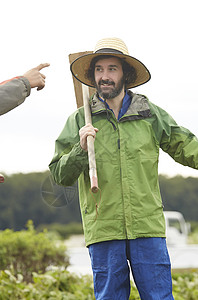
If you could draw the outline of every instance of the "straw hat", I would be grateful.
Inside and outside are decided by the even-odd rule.
[[[127,88],[135,87],[143,84],[150,80],[151,76],[149,71],[143,63],[137,59],[129,55],[128,50],[125,44],[121,39],[115,38],[104,38],[106,39],[99,40],[96,45],[94,52],[80,56],[72,62],[70,68],[72,73],[75,78],[86,85],[91,86],[89,87],[94,87],[92,82],[86,76],[87,71],[93,58],[103,55],[114,55],[112,56],[123,58],[128,64],[132,66],[136,69],[137,77],[135,81],[127,84]]]

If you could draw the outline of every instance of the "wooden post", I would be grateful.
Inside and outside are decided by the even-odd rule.
[[[83,106],[83,97],[82,86],[81,82],[77,80],[74,76],[72,76],[73,80],[74,88],[76,99],[77,108]],[[70,64],[76,59],[81,56],[86,54],[93,53],[90,51],[85,51],[87,52],[82,52],[70,54],[69,56],[69,60]],[[88,87],[89,92],[89,96],[90,96],[95,93],[95,88]]]
[[[74,88],[75,92],[77,106],[78,108],[82,106],[84,106],[85,121],[85,124],[89,124],[88,123],[92,124],[91,112],[89,102],[90,95],[94,93],[95,89],[80,83],[77,79],[73,77]],[[88,152],[89,166],[89,174],[92,192],[95,193],[98,191],[98,184],[96,166],[95,156],[94,143],[94,139],[92,136],[88,136],[87,139]],[[82,54],[87,54],[90,52],[82,52],[78,53],[70,54],[69,57],[70,65],[77,57],[84,55]]]

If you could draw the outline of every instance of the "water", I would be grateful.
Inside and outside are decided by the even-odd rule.
[[[84,236],[82,235],[77,235],[75,236],[71,236],[70,239],[65,242],[70,259],[70,265],[67,269],[68,271],[73,272],[79,275],[87,275],[85,274],[91,275],[92,271],[90,259],[88,250],[85,246]]]
[[[92,273],[91,265],[89,256],[88,249],[84,247],[75,247],[71,249],[69,249],[70,262],[70,266],[66,269],[68,269],[68,271],[73,272],[79,275],[84,275],[88,274],[91,275]]]

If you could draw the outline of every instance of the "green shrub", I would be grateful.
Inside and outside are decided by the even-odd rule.
[[[188,243],[193,244],[198,244],[198,222],[191,222],[191,231],[188,237]]]
[[[76,275],[72,274],[67,271],[62,271],[59,269],[49,271],[44,274],[33,273],[33,282],[28,284],[24,283],[22,277],[13,276],[10,271],[1,271],[0,276],[0,300],[14,300],[18,299],[23,300],[43,300],[47,299],[52,300],[93,300],[95,299],[94,295],[92,279],[90,276],[86,276],[80,277]]]
[[[47,299],[52,300],[95,300],[94,292],[92,276],[82,276],[82,277],[72,274],[67,271],[61,271],[60,269],[54,268],[54,270],[49,271],[44,274],[33,273],[33,283],[27,284],[23,282],[22,276],[13,276],[10,271],[1,271],[0,278],[0,300],[14,300],[18,299],[23,300],[43,300]],[[132,286],[132,294],[129,300],[140,299],[138,293],[133,284]]]
[[[29,229],[15,232],[9,229],[0,232],[0,269],[2,270],[9,269],[7,270],[13,270],[14,275],[18,273],[22,274],[25,281],[31,281],[32,277],[32,272],[45,272],[47,267],[51,265],[67,267],[69,263],[68,258],[66,254],[66,250],[65,246],[59,244],[59,246],[48,238],[45,232],[37,233],[34,229],[33,225],[31,221],[29,221],[27,227]]]
[[[177,273],[172,275],[173,281],[173,294],[175,298],[175,300],[197,300],[198,298],[198,274],[197,272],[192,270],[190,273]]]
[[[84,276],[80,277],[65,270],[61,270],[57,268],[54,268],[44,274],[33,273],[33,283],[24,283],[22,275],[16,275],[14,276],[12,272],[7,270],[0,272],[0,300],[47,300],[95,300],[93,285],[92,276]],[[173,274],[173,293],[175,300],[198,300],[198,272],[189,272],[191,273],[180,274],[182,273]],[[134,285],[132,283],[130,300],[140,300],[138,292]]]
[[[41,225],[36,229],[39,231],[43,231],[41,230],[47,229],[48,232],[53,232],[57,234],[62,239],[68,239],[70,235],[83,234],[83,228],[81,223],[73,223],[65,224],[53,223],[51,224]]]
[[[198,234],[198,222],[194,221],[191,221],[190,224],[190,229],[191,233],[197,232]]]

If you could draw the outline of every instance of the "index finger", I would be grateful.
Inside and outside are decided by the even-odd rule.
[[[43,63],[39,65],[35,68],[39,71],[46,67],[50,66],[50,64],[48,63]]]

